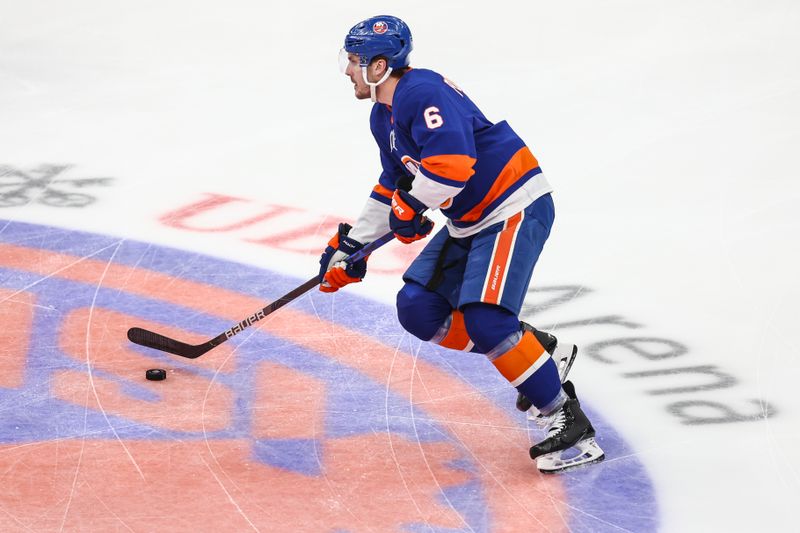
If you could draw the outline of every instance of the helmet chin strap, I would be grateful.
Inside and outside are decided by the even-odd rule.
[[[367,75],[367,67],[363,66],[365,67],[361,67],[362,75],[364,81],[370,88],[370,94],[372,102],[377,102],[376,87],[386,81],[389,77],[392,71],[392,67],[387,67],[387,70],[383,77],[377,82],[369,82]]]

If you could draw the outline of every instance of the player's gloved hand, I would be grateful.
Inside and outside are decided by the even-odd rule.
[[[337,233],[331,238],[325,250],[321,255],[319,277],[321,292],[334,292],[348,284],[362,281],[366,273],[368,256],[363,259],[352,264],[344,262],[345,258],[362,249],[365,245],[346,236],[352,228],[349,224],[340,223]]]
[[[404,190],[396,189],[393,195],[391,204],[390,221],[390,227],[397,239],[406,244],[425,238],[432,230],[434,225],[432,221],[420,214],[428,207]]]

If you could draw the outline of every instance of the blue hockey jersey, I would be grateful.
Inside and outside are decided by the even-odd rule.
[[[537,198],[551,190],[536,159],[527,146],[504,120],[493,125],[463,91],[438,73],[424,69],[411,69],[398,81],[391,106],[375,103],[370,118],[371,131],[379,147],[382,171],[370,197],[388,206],[393,192],[401,180],[413,177],[411,194],[432,209],[439,208],[448,220],[448,227],[452,236],[461,237],[475,233],[484,227],[519,212]]]

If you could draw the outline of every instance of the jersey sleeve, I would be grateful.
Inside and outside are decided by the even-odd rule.
[[[425,84],[410,89],[404,96],[402,116],[401,120],[409,125],[413,140],[420,148],[420,167],[413,184],[411,194],[431,208],[436,208],[448,199],[458,194],[473,174],[476,161],[476,150],[472,125],[472,117],[465,112],[462,106],[458,106],[455,99],[464,97],[458,92],[443,82],[439,84]]]
[[[369,197],[390,207],[392,194],[396,188],[397,181],[408,173],[391,155],[391,150],[389,144],[389,137],[391,129],[391,112],[382,104],[374,104],[370,117],[370,128],[379,150],[381,169],[377,184],[373,188]]]
[[[380,146],[380,158],[382,170],[378,179],[378,183],[374,187],[369,197],[390,207],[392,195],[396,187],[397,180],[406,173],[402,167],[391,158],[388,151],[388,147]]]
[[[389,120],[390,114],[387,109],[380,104],[376,104],[373,108],[370,118],[370,129],[379,148],[381,171],[377,183],[373,188],[349,235],[352,238],[364,244],[374,241],[389,231],[389,216],[391,201],[398,180],[407,173],[391,156],[388,138],[390,124]]]

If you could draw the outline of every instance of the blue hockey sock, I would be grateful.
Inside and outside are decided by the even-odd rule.
[[[512,335],[486,354],[501,374],[543,414],[547,415],[560,407],[566,397],[561,388],[561,384],[556,364],[545,349],[531,332],[527,331]]]

